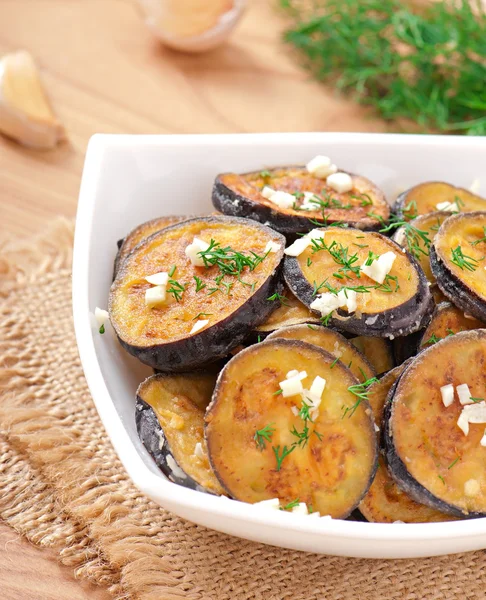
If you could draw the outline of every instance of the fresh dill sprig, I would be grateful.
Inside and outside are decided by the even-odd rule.
[[[196,292],[198,292],[207,286],[206,285],[198,276],[193,276],[194,281],[195,279],[196,285]]]
[[[357,399],[355,403],[352,407],[344,407],[343,419],[349,412],[349,418],[353,415],[363,400],[368,400],[368,390],[370,386],[374,383],[379,381],[377,377],[372,377],[361,383],[353,385],[348,387],[348,391],[352,393]]]
[[[261,451],[265,449],[266,445],[266,442],[270,442],[275,429],[273,426],[273,423],[267,425],[261,429],[255,431],[254,438],[256,445]]]
[[[473,242],[471,242],[471,246],[475,246],[479,244],[479,243],[486,242],[486,226],[483,226],[483,230],[484,236],[481,238]]]
[[[442,338],[438,336],[437,337],[435,333],[431,335],[431,336],[428,340],[424,342],[424,345],[428,344],[432,345],[440,341]]]
[[[186,285],[179,282],[173,279],[168,279],[168,286],[166,290],[167,293],[173,295],[174,299],[178,302],[180,302],[182,298],[182,295],[186,289]]]
[[[276,471],[280,471],[282,464],[283,460],[291,453],[296,449],[296,445],[291,445],[289,448],[286,444],[280,450],[281,446],[279,445],[277,446],[272,446],[272,449],[275,455],[277,465],[276,467]]]
[[[323,238],[311,240],[313,253],[325,250],[330,254],[336,264],[341,265],[337,272],[346,278],[351,279],[350,273],[354,275],[358,278],[360,278],[361,267],[355,263],[359,262],[359,257],[357,253],[351,255],[348,247],[333,240],[331,244],[327,245]]]
[[[467,270],[473,273],[478,267],[479,260],[464,254],[460,245],[459,245],[454,249],[451,248],[451,262],[457,266],[462,270]]]
[[[483,4],[478,0],[446,0],[428,3],[404,3],[399,0],[318,0],[309,3],[298,0],[280,0],[280,5],[286,9],[294,22],[284,39],[303,53],[305,65],[317,79],[332,85],[343,93],[351,96],[359,103],[373,107],[384,120],[395,122],[395,129],[465,133],[471,135],[486,135],[486,103],[483,84],[486,79],[484,41],[486,37],[486,15]]]
[[[207,313],[201,312],[197,314],[192,320],[197,320],[204,317],[208,316],[212,316],[212,313]]]
[[[229,246],[224,247],[211,238],[209,246],[206,250],[197,253],[202,259],[206,268],[213,266],[217,266],[220,270],[221,274],[239,277],[245,268],[252,271],[264,260],[270,251],[263,255],[259,255],[252,251],[248,254],[236,251]]]
[[[402,229],[404,234],[408,250],[415,258],[419,259],[421,255],[428,256],[430,247],[432,242],[427,231],[422,230],[413,225],[413,222],[392,217],[387,225],[380,229],[380,233],[386,234],[397,229]]]
[[[289,302],[287,298],[279,293],[277,292],[267,298],[267,301],[279,301],[282,305],[289,306]]]
[[[290,502],[284,506],[279,508],[279,510],[286,511],[288,511],[295,507],[299,505],[300,501],[299,498],[296,498],[296,499]]]
[[[104,334],[105,332],[105,326],[106,325],[102,324],[101,325],[99,328],[99,332],[100,334]]]

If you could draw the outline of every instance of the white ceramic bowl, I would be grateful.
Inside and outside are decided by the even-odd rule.
[[[120,347],[109,325],[105,335],[99,335],[93,316],[95,306],[106,307],[112,276],[117,240],[143,221],[163,215],[204,213],[211,210],[211,189],[215,175],[220,172],[257,170],[271,165],[303,163],[317,154],[330,155],[334,162],[348,170],[365,175],[382,187],[390,198],[410,186],[426,180],[444,180],[466,187],[483,175],[482,190],[486,194],[486,138],[361,134],[304,133],[290,134],[154,136],[95,135],[88,146],[79,200],[74,248],[73,305],[76,335],[85,375],[101,419],[122,462],[136,486],[157,503],[190,521],[233,535],[277,546],[322,553],[358,557],[404,558],[437,555],[486,548],[486,519],[426,524],[380,524],[324,519],[314,519],[280,511],[263,510],[247,504],[186,489],[167,480],[158,469],[138,439],[134,418],[134,397],[137,386],[150,371]]]

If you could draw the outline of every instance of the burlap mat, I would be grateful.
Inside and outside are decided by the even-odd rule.
[[[0,244],[0,499],[0,517],[35,544],[56,549],[61,562],[72,567],[76,576],[107,587],[116,599],[166,600],[183,599],[251,600],[363,600],[485,599],[486,555],[480,552],[430,559],[395,561],[372,561],[319,556],[270,547],[226,536],[184,521],[149,501],[135,489],[116,457],[91,400],[78,358],[71,316],[71,276],[70,271],[73,225],[59,220],[42,238],[25,244]]]

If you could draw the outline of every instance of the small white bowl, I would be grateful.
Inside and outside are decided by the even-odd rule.
[[[486,548],[486,519],[424,524],[381,524],[325,519],[310,519],[305,516],[259,508],[243,503],[186,489],[167,480],[161,473],[138,439],[134,418],[135,392],[138,385],[151,371],[121,349],[109,324],[104,335],[99,335],[93,313],[96,306],[106,308],[118,240],[143,221],[163,215],[205,213],[211,211],[211,187],[216,174],[226,171],[243,172],[278,165],[304,163],[317,154],[329,155],[341,168],[365,175],[382,187],[391,199],[408,187],[426,180],[444,180],[466,188],[483,175],[482,190],[486,194],[486,137],[473,137],[316,133],[291,134],[134,136],[126,135],[96,135],[90,140],[83,174],[76,225],[73,274],[73,309],[77,342],[86,378],[98,411],[117,453],[136,486],[154,501],[190,521],[233,535],[281,547],[345,556],[376,558],[403,558],[438,555]]]

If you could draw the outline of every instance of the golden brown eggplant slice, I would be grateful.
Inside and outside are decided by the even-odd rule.
[[[267,319],[267,320],[256,328],[254,338],[260,336],[260,340],[268,334],[281,328],[293,325],[303,324],[307,323],[312,324],[317,324],[320,322],[319,318],[295,297],[288,288],[284,288],[279,306]]]
[[[331,227],[321,230],[323,238],[316,238],[298,257],[286,256],[284,263],[284,276],[289,289],[309,308],[319,295],[335,294],[344,288],[356,292],[356,310],[348,312],[347,308],[339,308],[326,315],[321,312],[324,323],[343,331],[360,335],[392,338],[419,330],[434,306],[425,275],[416,260],[390,239],[378,233],[338,227]],[[362,267],[372,255],[373,260],[390,252],[395,255],[394,264],[381,285],[363,273]]]
[[[148,237],[164,228],[187,219],[190,217],[180,216],[164,216],[145,222],[134,229],[123,239],[118,241],[118,251],[115,259],[114,270],[114,275],[115,277],[121,263],[140,242]]]
[[[486,328],[486,324],[472,317],[466,317],[462,311],[449,302],[443,302],[436,307],[429,323],[422,336],[420,343],[420,349],[430,346],[444,338],[463,331]]]
[[[419,184],[402,193],[397,199],[394,206],[394,212],[402,218],[408,219],[412,219],[418,216],[434,212],[438,210],[442,210],[449,213],[454,212],[465,212],[482,210],[486,210],[486,199],[479,196],[463,188],[460,188],[448,183],[432,181]],[[450,207],[445,206],[445,203],[450,203]]]
[[[138,387],[135,416],[138,434],[142,442],[162,472],[172,481],[189,488],[219,494],[225,494],[210,466],[204,434],[204,411],[201,406],[209,404],[216,380],[216,376],[185,374],[177,376],[155,375],[148,378]]]
[[[473,212],[454,215],[444,221],[431,247],[430,257],[432,270],[443,293],[458,307],[466,314],[486,322],[486,212]]]
[[[336,331],[320,326],[303,324],[281,328],[269,335],[267,339],[290,339],[303,341],[317,346],[328,352],[350,369],[350,370],[360,383],[373,378],[376,374],[374,369],[363,354],[348,340]]]
[[[429,254],[430,246],[434,239],[442,223],[449,216],[449,213],[439,212],[432,213],[420,216],[398,229],[393,236],[394,241],[395,241],[417,259],[425,274],[429,282],[435,284],[435,278],[431,271]]]
[[[445,513],[460,517],[486,516],[486,447],[480,444],[485,431],[485,424],[478,422],[478,416],[472,418],[467,436],[457,422],[463,411],[476,411],[486,407],[484,403],[486,384],[486,330],[475,330],[456,334],[440,341],[420,353],[405,370],[398,382],[385,409],[384,438],[387,462],[391,473],[400,488],[418,502]],[[467,384],[473,399],[470,404],[462,405],[459,399],[457,386]],[[449,395],[440,389],[447,385],[453,386],[454,396],[451,404]]]
[[[392,369],[395,365],[392,345],[390,341],[384,338],[360,336],[349,339],[349,340],[366,358],[378,375],[380,375]]]
[[[168,372],[177,372],[199,367],[208,362],[227,355],[230,350],[239,345],[254,328],[264,322],[276,305],[266,299],[281,291],[279,267],[282,257],[285,241],[281,235],[269,228],[249,220],[226,217],[202,217],[185,221],[162,230],[140,243],[124,261],[111,288],[109,306],[111,321],[123,347],[149,366]],[[144,278],[160,272],[169,272],[170,278],[166,290],[170,303],[152,308],[145,303],[145,292],[153,286]],[[213,240],[212,249],[204,253],[209,266],[194,266],[185,252],[196,236],[208,244]],[[267,253],[266,248],[269,242],[276,244],[276,251]],[[201,328],[197,333],[192,331],[195,324],[202,321]]]
[[[378,229],[389,218],[390,208],[383,193],[376,185],[366,178],[358,175],[351,174],[354,188],[347,193],[338,193],[326,184],[325,180],[313,176],[303,166],[290,166],[243,174],[227,173],[219,175],[216,179],[213,190],[213,205],[226,215],[247,217],[269,225],[278,231],[287,234],[305,232],[315,227],[310,220],[325,224],[339,222],[364,230]],[[262,195],[262,191],[265,186],[295,195],[295,205],[289,208],[282,208]],[[304,192],[310,192],[316,196],[305,202]],[[316,206],[314,210],[305,210],[300,207],[311,204]]]
[[[251,503],[277,497],[285,504],[298,498],[319,513],[337,518],[345,518],[357,505],[368,489],[376,470],[377,448],[370,405],[352,393],[358,382],[351,372],[331,355],[316,346],[295,340],[273,339],[247,348],[231,359],[220,374],[211,403],[206,414],[206,437],[211,464],[222,485],[234,498]],[[301,418],[303,403],[301,395],[285,397],[277,392],[289,371],[307,372],[302,385],[309,389],[317,376],[324,378],[326,383],[317,415],[312,422]]]

